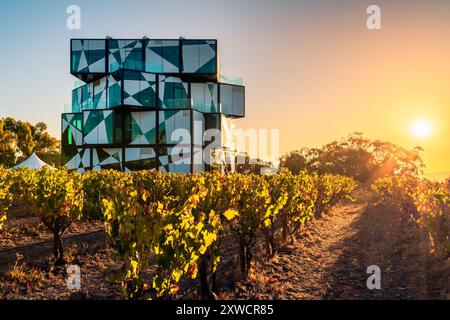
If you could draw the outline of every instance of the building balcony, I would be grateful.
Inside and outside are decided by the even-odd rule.
[[[221,74],[219,76],[219,82],[227,84],[237,85],[239,86],[243,86],[243,78],[238,76],[234,76]]]

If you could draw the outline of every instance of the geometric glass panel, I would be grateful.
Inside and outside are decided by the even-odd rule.
[[[188,83],[183,82],[180,78],[173,77],[159,76],[159,95],[160,105],[162,109],[186,109],[191,107],[191,100],[189,97],[188,87]]]
[[[86,111],[83,113],[84,127],[84,144],[112,144],[114,139],[113,129],[114,125],[114,115],[113,111],[109,110],[103,110],[105,111],[97,110],[93,111]]]
[[[145,52],[146,56],[145,63],[145,70],[149,72],[160,73],[179,73],[179,40],[149,40],[147,44]]]
[[[143,71],[144,66],[143,63],[144,62],[142,48],[142,40],[121,40],[109,39],[108,41],[109,53],[109,72],[113,72],[122,69],[138,70]]]
[[[201,112],[212,113],[219,112],[218,107],[218,85],[214,83],[191,83],[191,95],[193,103],[193,108]]]
[[[185,110],[175,111],[159,111],[159,143],[164,144],[176,144],[181,143],[186,144],[190,144],[190,110]]]
[[[215,74],[217,73],[216,56],[217,46],[216,41],[212,40],[181,40],[182,48],[183,70],[184,73],[192,73]]]
[[[131,138],[130,144],[140,145],[151,144],[156,144],[156,112],[152,111],[147,111],[145,112],[131,112],[130,120],[130,134]]]

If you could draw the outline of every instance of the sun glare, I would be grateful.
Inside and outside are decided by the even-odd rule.
[[[413,122],[411,126],[411,133],[415,136],[421,138],[425,137],[429,135],[431,131],[431,125],[428,121],[424,120],[418,120],[414,122]]]

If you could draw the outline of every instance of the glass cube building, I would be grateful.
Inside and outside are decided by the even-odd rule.
[[[126,171],[150,169],[157,169],[169,172],[195,172],[209,170],[210,156],[218,151],[232,158],[234,152],[231,135],[234,119],[245,117],[245,87],[221,81],[217,45],[217,40],[167,39],[72,39],[70,45],[71,56],[70,61],[71,74],[80,79],[83,84],[72,91],[71,112],[62,114],[62,150],[68,167],[82,172],[87,170],[114,169]],[[208,129],[216,129],[217,134],[211,139]],[[177,133],[189,133],[188,139]]]

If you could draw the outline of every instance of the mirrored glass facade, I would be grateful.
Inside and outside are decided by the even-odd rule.
[[[62,148],[68,167],[82,172],[88,170],[113,169],[126,171],[156,169],[171,172],[196,172],[208,170],[202,155],[214,144],[214,148],[226,148],[228,143],[222,131],[226,130],[228,136],[233,119],[245,117],[245,90],[243,86],[220,82],[221,77],[218,73],[217,40],[167,39],[71,39],[71,74],[84,82],[72,91],[72,112],[62,114],[61,122],[62,134]],[[216,129],[220,133],[217,139],[209,139],[205,133],[209,129]]]

